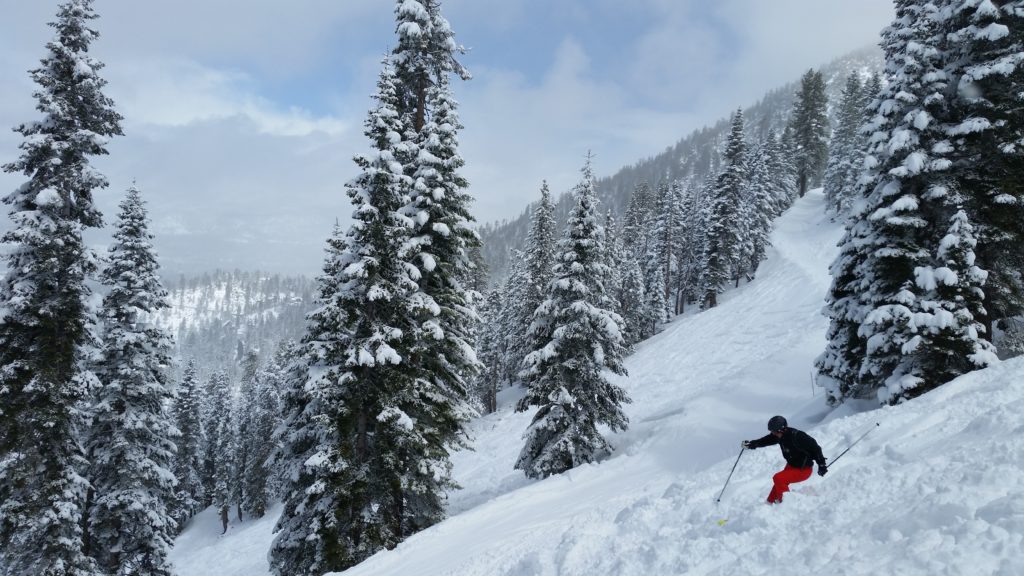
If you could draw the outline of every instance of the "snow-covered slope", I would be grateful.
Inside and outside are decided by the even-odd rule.
[[[451,497],[451,518],[346,572],[346,576],[417,575],[492,576],[718,574],[1024,574],[1024,360],[1015,360],[969,375],[903,406],[874,410],[849,405],[831,413],[810,386],[812,360],[822,349],[826,323],[819,313],[828,283],[827,269],[842,231],[822,215],[822,195],[811,191],[778,221],[770,256],[754,282],[729,293],[716,309],[679,318],[627,360],[630,377],[619,380],[635,401],[626,408],[632,422],[630,431],[611,437],[618,449],[610,459],[541,481],[528,481],[512,468],[529,416],[504,409],[474,424],[476,451],[456,455],[456,476],[465,489]],[[777,507],[763,504],[774,472],[781,467],[781,456],[775,447],[744,453],[720,505],[714,501],[740,451],[739,440],[763,436],[766,419],[777,412],[816,437],[830,459],[865,431],[873,430],[823,478],[813,477]],[[184,566],[213,566],[245,549],[247,574],[266,574],[266,562],[247,551],[268,549],[271,531],[263,524],[210,542],[184,533],[174,554],[182,576],[231,572],[203,572]]]

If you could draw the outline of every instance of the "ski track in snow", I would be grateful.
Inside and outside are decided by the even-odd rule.
[[[629,430],[610,437],[617,450],[608,460],[536,482],[511,469],[531,414],[512,413],[517,391],[503,392],[499,412],[472,423],[476,450],[454,455],[456,480],[465,488],[451,496],[449,519],[343,573],[347,576],[392,575],[524,576],[805,574],[1024,575],[1024,358],[971,374],[903,406],[871,410],[873,403],[850,404],[829,412],[819,389],[812,398],[811,371],[814,357],[822,351],[827,321],[820,315],[841,228],[824,217],[821,191],[811,191],[776,222],[772,248],[755,281],[725,294],[718,308],[677,318],[660,334],[640,345],[626,363],[630,376],[616,379],[631,395]],[[865,432],[873,430],[828,473],[796,485],[780,507],[764,505],[772,474],[783,466],[780,452],[773,447],[743,453],[720,505],[714,502],[739,452],[739,440],[763,436],[766,419],[777,412],[816,437],[830,459]],[[205,513],[179,539],[173,556],[181,576],[208,574],[267,575],[265,558],[273,522],[263,519],[218,538],[205,524],[216,524],[215,516]]]

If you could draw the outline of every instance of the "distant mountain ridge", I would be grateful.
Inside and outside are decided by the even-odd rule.
[[[255,351],[261,360],[273,355],[280,341],[301,339],[306,326],[305,317],[313,305],[316,281],[302,276],[284,276],[268,273],[217,270],[200,276],[184,277],[165,281],[171,307],[161,311],[153,321],[175,337],[176,353],[181,365],[195,358],[200,375],[204,376],[215,370],[225,370],[232,377],[244,354]]]
[[[622,168],[612,176],[598,179],[596,189],[602,211],[611,210],[617,219],[624,214],[631,192],[638,183],[645,181],[654,186],[666,179],[670,181],[689,178],[703,181],[717,165],[719,154],[729,130],[729,118],[722,118],[713,124],[694,131],[667,148],[662,153]],[[511,252],[524,246],[529,228],[531,214],[537,203],[531,203],[520,215],[510,220],[485,224],[479,228],[483,242],[482,253],[490,271],[492,288],[507,276]],[[769,91],[755,104],[744,109],[747,137],[753,141],[762,141],[772,129],[781,134],[785,127],[799,83],[799,79]],[[867,75],[881,70],[883,63],[882,52],[876,47],[869,47],[848,54],[821,67],[828,94],[830,119],[835,127],[834,112],[847,77],[852,73]],[[571,194],[564,192],[557,198],[555,209],[556,221],[564,224],[571,205]]]

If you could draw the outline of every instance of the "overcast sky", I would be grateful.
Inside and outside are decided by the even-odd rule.
[[[168,274],[203,272],[217,267],[314,274],[319,270],[325,241],[335,221],[349,222],[350,208],[343,184],[356,174],[351,157],[368,146],[361,129],[382,57],[394,44],[392,0],[95,0],[100,36],[91,53],[106,64],[107,91],[125,118],[125,135],[111,143],[109,156],[95,161],[112,185],[96,197],[109,223],[115,219],[117,203],[134,178],[147,199],[163,267]],[[516,215],[537,196],[544,178],[558,194],[574,185],[587,149],[594,151],[596,172],[600,177],[664,149],[689,132],[756,101],[764,93],[837,56],[874,43],[892,15],[891,0],[445,0],[442,9],[468,53],[461,59],[475,77],[453,86],[465,127],[460,142],[478,221],[492,221]],[[50,38],[58,0],[0,0],[0,164],[17,158],[20,135],[5,129],[37,118],[28,70],[36,66]],[[0,174],[0,193],[6,194],[23,181],[22,176]]]

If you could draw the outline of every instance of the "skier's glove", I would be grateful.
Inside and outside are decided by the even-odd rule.
[[[743,440],[741,443],[742,448],[747,449],[754,449],[751,445],[751,441],[747,440]]]
[[[827,465],[822,464],[818,464],[818,475],[821,476],[825,476],[828,471],[828,469]]]

